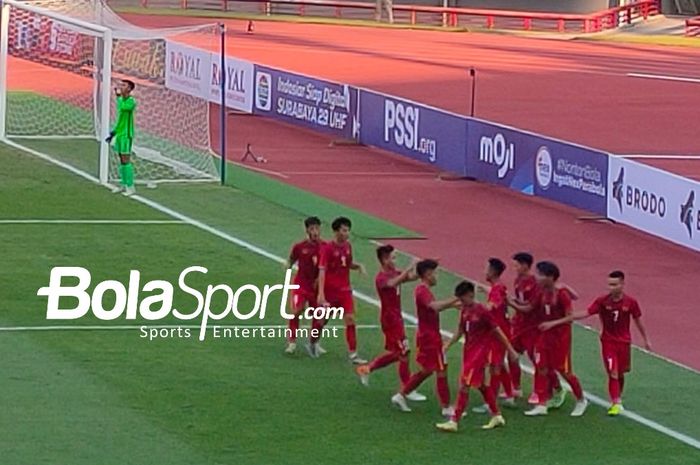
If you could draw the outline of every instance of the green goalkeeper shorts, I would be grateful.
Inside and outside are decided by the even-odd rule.
[[[113,148],[116,154],[123,155],[130,155],[132,151],[132,143],[133,139],[129,137],[124,137],[116,136],[114,140]]]

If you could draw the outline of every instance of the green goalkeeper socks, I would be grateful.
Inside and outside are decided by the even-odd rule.
[[[126,187],[133,187],[134,183],[134,173],[133,164],[130,162],[126,164],[121,164],[119,168],[120,174],[121,184]]]
[[[133,164],[130,162],[123,166],[123,170],[124,174],[123,176],[125,185],[128,187],[133,187],[134,183],[134,173]]]

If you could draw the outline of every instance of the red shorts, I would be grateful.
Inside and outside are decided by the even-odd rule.
[[[503,364],[505,361],[507,350],[503,343],[498,337],[495,336],[491,338],[489,360],[489,364],[496,366]],[[510,326],[507,322],[499,324],[499,327],[502,331],[506,337],[510,338],[510,334],[511,330]]]
[[[385,339],[385,350],[392,352],[397,352],[404,356],[409,353],[409,344],[405,334],[404,326],[401,324],[399,325],[383,326],[382,329]]]
[[[514,326],[511,331],[511,342],[515,351],[522,354],[525,353],[532,359],[534,359],[534,350],[539,334],[538,328],[528,328],[522,329]]]
[[[534,361],[537,368],[543,368],[569,374],[572,370],[571,363],[571,335],[570,331],[562,331],[551,330],[540,334],[535,345],[534,354]]]
[[[491,342],[488,357],[488,363],[494,366],[498,366],[505,363],[506,348],[503,344],[500,339],[495,339]]]
[[[486,369],[489,364],[489,360],[490,348],[477,347],[472,349],[467,349],[463,354],[462,369],[460,379],[462,385],[477,388],[481,387],[485,381],[485,375]]]
[[[352,291],[348,290],[349,291],[343,291],[330,293],[326,292],[325,297],[331,307],[342,307],[344,310],[344,315],[352,315],[354,312],[354,301]]]
[[[316,291],[311,289],[301,288],[292,290],[292,303],[294,311],[302,311],[309,307],[317,308],[317,298]]]
[[[418,347],[418,351],[416,359],[417,363],[426,371],[445,371],[447,364],[443,351],[441,347],[434,347],[424,348]]]
[[[601,340],[602,356],[605,368],[608,373],[615,372],[619,374],[626,373],[631,370],[631,344],[626,342],[622,342],[606,340]]]

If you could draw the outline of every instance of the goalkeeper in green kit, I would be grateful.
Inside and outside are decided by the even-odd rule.
[[[116,192],[124,192],[125,195],[132,195],[135,193],[134,182],[134,169],[131,161],[132,145],[134,134],[134,117],[136,106],[136,102],[131,93],[135,89],[135,84],[129,80],[123,80],[115,90],[117,96],[116,103],[117,115],[115,124],[109,136],[106,140],[107,143],[113,143],[114,152],[118,155],[120,162],[119,173],[120,171],[121,188],[114,191]]]

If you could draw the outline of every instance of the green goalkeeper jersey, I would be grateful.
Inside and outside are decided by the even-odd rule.
[[[117,116],[116,123],[112,131],[114,135],[120,138],[134,138],[134,115],[136,106],[136,102],[133,96],[123,97],[118,95],[117,100]]]

